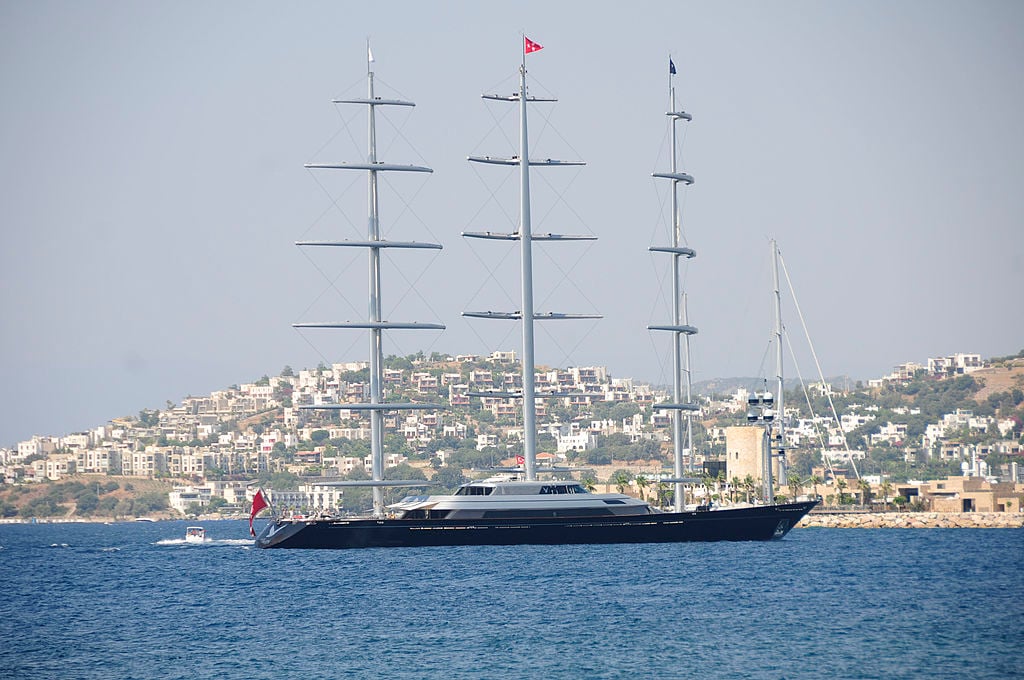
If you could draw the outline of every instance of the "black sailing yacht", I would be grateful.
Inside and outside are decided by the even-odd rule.
[[[362,328],[371,330],[371,403],[309,407],[370,411],[371,419],[372,480],[335,483],[350,486],[371,486],[374,490],[374,515],[362,518],[322,517],[307,519],[273,518],[256,538],[257,547],[322,549],[480,545],[639,543],[772,540],[784,537],[817,502],[813,501],[720,508],[705,506],[686,511],[682,504],[682,483],[698,481],[681,477],[681,414],[698,410],[689,400],[688,359],[685,403],[680,386],[680,339],[686,340],[697,330],[684,322],[678,286],[679,259],[693,257],[695,251],[681,246],[674,188],[680,183],[691,184],[693,177],[675,170],[675,123],[691,116],[675,109],[670,75],[671,118],[673,125],[672,172],[654,174],[673,182],[674,245],[651,249],[673,255],[676,299],[674,324],[650,328],[671,331],[675,337],[675,402],[655,406],[674,412],[676,467],[674,512],[664,512],[642,500],[622,494],[594,494],[575,481],[538,480],[536,462],[536,432],[533,325],[536,320],[594,318],[584,315],[533,312],[532,242],[588,240],[591,236],[531,233],[529,181],[530,166],[573,166],[582,162],[530,158],[528,153],[527,104],[549,100],[528,95],[525,56],[542,48],[524,36],[524,54],[518,91],[510,95],[483,95],[487,98],[519,104],[520,152],[511,158],[469,157],[470,162],[519,166],[521,209],[518,233],[466,232],[465,237],[520,242],[522,262],[522,310],[517,312],[465,312],[466,316],[523,322],[522,392],[490,395],[522,398],[524,432],[523,469],[463,485],[452,495],[412,496],[384,508],[382,486],[420,486],[420,482],[382,480],[382,411],[440,407],[429,404],[384,403],[381,393],[382,375],[381,331],[385,329],[444,328],[435,324],[382,322],[379,281],[379,251],[384,247],[440,248],[431,244],[384,241],[377,216],[377,173],[387,171],[431,171],[427,168],[384,164],[376,160],[374,107],[388,105],[409,106],[413,103],[374,97],[372,57],[368,60],[368,98],[337,102],[367,105],[369,112],[369,145],[367,164],[312,165],[308,167],[353,169],[367,171],[370,197],[369,236],[366,242],[303,242],[298,245],[365,247],[371,255],[370,319],[366,323],[296,324],[303,327]],[[565,396],[546,392],[540,396]]]

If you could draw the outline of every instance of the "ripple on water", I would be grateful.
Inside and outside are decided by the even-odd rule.
[[[1024,625],[1019,593],[1024,592],[1024,577],[1014,566],[1024,552],[1024,532],[1005,530],[796,530],[781,542],[623,546],[541,546],[335,551],[254,551],[246,522],[212,522],[208,528],[216,541],[184,545],[184,523],[162,522],[153,524],[0,526],[0,572],[6,587],[0,602],[1,663],[11,678],[77,677],[185,678],[432,677],[818,677],[823,674],[881,678],[897,670],[911,676],[938,672],[948,677],[1024,677],[1016,634]]]

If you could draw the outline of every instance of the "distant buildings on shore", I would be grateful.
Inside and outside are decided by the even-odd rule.
[[[173,493],[170,502],[177,510],[218,497],[233,505],[246,502],[246,484],[222,480],[280,471],[301,473],[315,467],[326,478],[368,469],[368,455],[348,455],[329,445],[332,440],[363,441],[369,438],[369,419],[362,411],[338,409],[336,418],[298,407],[365,401],[368,394],[367,362],[348,362],[294,372],[287,368],[280,375],[183,400],[162,410],[144,410],[136,417],[119,418],[90,430],[63,436],[35,436],[0,452],[0,475],[5,481],[19,483],[59,479],[79,473],[191,479],[192,484]],[[435,445],[440,440],[484,449],[514,446],[523,437],[516,400],[500,396],[470,397],[470,392],[512,390],[521,387],[515,352],[503,351],[485,355],[391,357],[383,376],[388,393],[415,400],[446,401],[451,408],[385,416],[388,435],[401,437],[408,452],[434,456],[444,466],[449,452]],[[632,442],[651,441],[668,447],[671,419],[666,413],[648,407],[669,397],[665,392],[627,378],[613,378],[604,367],[568,367],[537,371],[539,432],[553,442],[544,455],[561,462],[601,446],[605,437],[619,435]],[[851,450],[845,435],[877,419],[878,406],[850,405],[838,420],[822,416],[803,417],[793,407],[786,410],[786,440],[793,447],[814,448],[825,466],[854,463],[866,454],[859,446],[890,446],[910,459],[924,450],[933,458],[964,461],[966,476],[996,478],[983,459],[990,454],[1022,455],[1019,423],[958,409],[927,425],[921,438],[910,442],[906,422],[886,422]],[[692,459],[698,470],[711,459],[727,458],[727,428],[715,426],[715,420],[745,411],[748,392],[741,388],[731,395],[703,399],[698,417],[707,427],[707,438]],[[878,387],[927,375],[939,378],[973,373],[986,365],[977,353],[927,359],[927,364],[899,364],[890,375],[868,383]],[[310,483],[300,493],[317,500],[317,507],[335,507],[340,491]],[[630,406],[611,417],[589,415],[598,404]],[[965,444],[957,436],[964,431],[984,435],[985,443]],[[833,395],[834,386],[819,382],[808,387],[813,394]],[[386,459],[388,468],[408,461],[405,454],[391,452]],[[1017,466],[1002,472],[1010,483],[1018,480]],[[889,410],[894,415],[918,416],[913,408]],[[544,397],[544,391],[574,395]]]
[[[959,353],[947,357],[929,358],[926,365],[910,362],[897,365],[889,375],[868,381],[868,387],[880,387],[888,383],[903,383],[908,382],[923,372],[934,377],[948,377],[968,374],[985,368],[985,363],[980,354],[967,354]]]

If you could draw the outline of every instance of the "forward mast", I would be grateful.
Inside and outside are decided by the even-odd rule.
[[[424,166],[389,164],[378,160],[376,138],[376,108],[382,106],[414,107],[414,102],[396,99],[385,99],[375,95],[372,53],[367,45],[367,98],[331,100],[336,104],[367,106],[367,157],[365,163],[311,163],[304,166],[310,169],[334,169],[363,171],[367,173],[368,209],[366,241],[297,241],[299,247],[346,247],[365,248],[368,252],[368,304],[366,321],[347,322],[311,322],[292,324],[297,328],[366,329],[369,333],[370,403],[351,403],[305,406],[299,408],[314,410],[349,410],[369,412],[371,427],[371,482],[353,482],[351,486],[372,486],[374,517],[384,516],[383,486],[416,486],[418,482],[398,480],[388,481],[383,480],[383,415],[384,411],[444,409],[439,404],[385,402],[383,392],[383,334],[384,330],[417,329],[444,330],[443,324],[389,321],[384,318],[381,291],[381,250],[386,248],[407,249],[442,249],[441,245],[432,243],[391,241],[384,239],[381,228],[378,184],[379,172],[433,173],[432,169]]]

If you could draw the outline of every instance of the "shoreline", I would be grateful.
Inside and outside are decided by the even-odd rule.
[[[1024,527],[1024,513],[1006,513],[978,512],[956,513],[924,512],[850,513],[833,512],[831,513],[811,513],[804,517],[794,528],[890,528],[894,529],[935,528],[973,528],[977,529],[1020,528]]]

